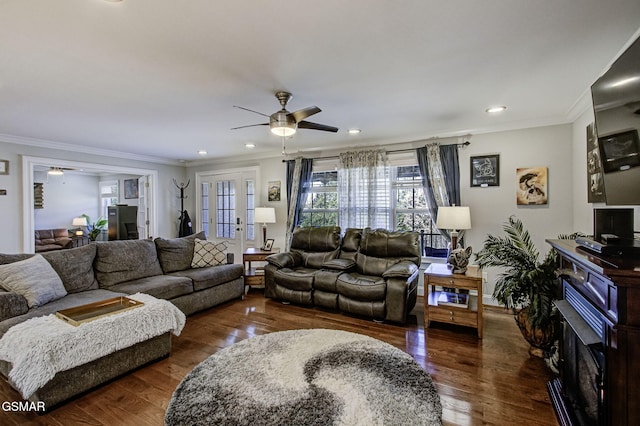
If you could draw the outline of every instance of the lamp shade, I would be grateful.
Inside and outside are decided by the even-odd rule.
[[[269,207],[256,207],[254,211],[254,223],[276,223],[275,208]]]
[[[87,221],[85,217],[77,217],[72,219],[72,226],[87,226]]]
[[[468,206],[450,206],[446,207],[439,207],[438,210],[436,225],[440,229],[458,230],[471,229],[470,210]]]

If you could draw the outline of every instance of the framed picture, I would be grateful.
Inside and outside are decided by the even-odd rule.
[[[470,187],[480,187],[499,186],[499,154],[494,154],[492,155],[488,155],[474,156],[470,158]]]
[[[127,199],[134,199],[138,198],[138,180],[137,178],[135,179],[125,179],[124,182],[124,198]]]
[[[8,175],[9,173],[9,161],[7,160],[0,160],[0,175]]]
[[[540,205],[547,204],[548,200],[547,192],[548,178],[548,171],[547,167],[533,167],[529,168],[518,168],[516,172],[517,186],[517,205]]]
[[[281,201],[281,181],[269,181],[268,184],[268,201],[272,202],[273,201]]]
[[[588,199],[588,203],[605,202],[604,191],[604,181],[601,158],[600,156],[598,140],[595,129],[594,123],[590,123],[586,129],[587,155],[587,177]]]
[[[271,251],[272,247],[273,247],[274,241],[273,239],[267,239],[264,246],[264,250],[267,251]]]

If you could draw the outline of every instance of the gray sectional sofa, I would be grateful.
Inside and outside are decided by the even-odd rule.
[[[196,237],[205,240],[203,233],[184,238],[147,240],[130,240],[98,242],[81,247],[41,254],[59,275],[67,295],[42,305],[29,307],[26,298],[12,291],[0,290],[0,337],[11,327],[30,318],[51,314],[59,310],[99,301],[118,296],[145,293],[161,299],[169,300],[187,315],[244,296],[244,265],[230,263],[198,268],[191,267]],[[144,364],[169,354],[171,337],[166,334],[97,360],[90,364],[60,373],[29,399],[36,401],[44,401],[49,407]],[[0,254],[0,266],[31,258],[34,254]],[[7,377],[10,365],[0,360],[0,373]],[[91,368],[92,374],[86,374],[87,368]]]

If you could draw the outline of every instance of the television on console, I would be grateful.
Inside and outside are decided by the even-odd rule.
[[[635,40],[591,87],[596,130],[598,138],[598,147],[604,173],[604,192],[606,205],[640,205],[640,144],[639,136],[640,128],[640,38]]]

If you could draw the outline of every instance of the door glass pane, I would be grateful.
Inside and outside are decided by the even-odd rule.
[[[247,241],[254,241],[255,239],[254,209],[255,191],[255,185],[253,180],[246,180],[246,214],[245,223],[246,235],[245,237]]]
[[[202,211],[202,215],[201,219],[202,229],[205,233],[206,236],[209,236],[209,182],[203,182],[201,188],[202,192],[201,207]]]
[[[217,190],[216,196],[218,201],[217,206],[216,218],[217,224],[217,238],[227,238],[231,239],[235,238],[235,219],[236,215],[235,208],[235,181],[219,181],[216,186]]]

